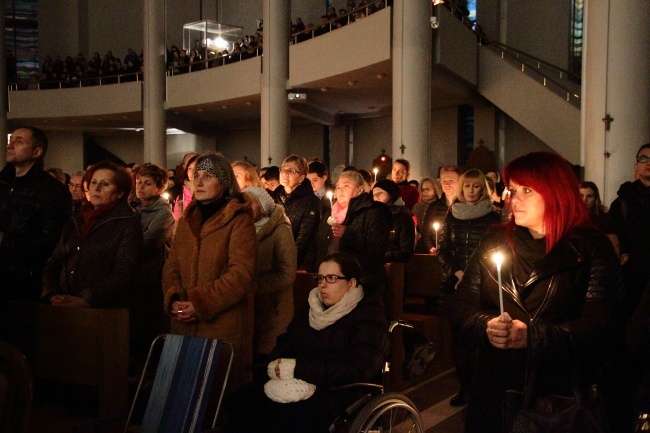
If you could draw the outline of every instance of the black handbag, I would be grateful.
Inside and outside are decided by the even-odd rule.
[[[503,433],[607,433],[604,413],[598,388],[595,384],[590,387],[588,392],[583,395],[579,388],[579,383],[574,367],[575,363],[572,354],[570,358],[570,373],[573,396],[548,395],[532,400],[532,392],[537,374],[537,365],[530,368],[524,391],[507,390],[503,412]]]

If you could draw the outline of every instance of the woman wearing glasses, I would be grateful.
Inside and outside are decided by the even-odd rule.
[[[273,198],[276,203],[283,205],[291,223],[293,235],[297,250],[297,263],[298,269],[306,269],[305,261],[308,254],[308,249],[315,238],[320,219],[320,199],[315,196],[310,182],[307,178],[308,170],[308,165],[305,159],[297,155],[290,155],[283,162],[280,169],[280,185],[273,193]]]
[[[350,383],[371,381],[379,372],[388,350],[387,319],[381,301],[375,297],[364,297],[364,289],[361,285],[362,271],[358,261],[351,255],[339,252],[327,256],[320,262],[315,280],[316,287],[309,293],[308,308],[299,309],[284,334],[280,335],[269,359],[266,384],[253,384],[237,393],[227,407],[231,421],[226,432],[327,432],[329,425],[345,406],[355,400],[354,391],[332,391],[332,388]]]

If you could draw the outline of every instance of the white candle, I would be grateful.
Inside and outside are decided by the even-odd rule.
[[[374,183],[376,183],[377,179],[378,170],[377,168],[373,168],[374,178],[373,184]]]
[[[326,195],[328,198],[330,202],[330,208],[332,208],[333,191],[332,193],[332,191],[328,191],[327,190]]]
[[[437,251],[438,249],[438,231],[440,227],[440,225],[438,222],[434,222],[433,225],[433,227],[435,231],[435,245]]]
[[[501,320],[503,321],[504,308],[503,301],[503,290],[501,272],[501,265],[503,261],[504,257],[501,253],[496,253],[492,255],[492,259],[496,265],[497,270],[498,282],[499,297],[500,307]]]

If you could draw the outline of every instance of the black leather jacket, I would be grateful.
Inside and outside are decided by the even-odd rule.
[[[388,250],[385,255],[385,262],[398,262],[405,263],[413,256],[415,244],[415,225],[413,219],[413,214],[403,205],[390,205],[388,207],[392,215],[392,227],[390,233]]]
[[[3,234],[0,247],[0,297],[17,300],[38,301],[40,290],[40,280],[45,262],[57,244],[63,226],[70,214],[72,206],[70,194],[66,187],[35,164],[23,177],[15,178],[15,167],[8,163],[0,173],[0,230]]]
[[[543,258],[535,262],[526,282],[516,287],[511,264],[517,259],[504,237],[505,228],[501,227],[490,232],[482,241],[467,267],[463,278],[449,306],[448,317],[451,326],[460,343],[480,350],[473,383],[472,401],[480,411],[499,410],[507,389],[522,390],[528,365],[535,365],[539,367],[533,396],[554,394],[571,395],[569,373],[571,368],[567,348],[572,346],[577,353],[578,365],[574,365],[584,384],[594,383],[594,373],[608,357],[616,352],[622,339],[620,307],[616,294],[621,285],[620,265],[608,238],[594,228],[575,228],[559,241]],[[527,347],[522,349],[497,349],[489,343],[486,333],[487,322],[500,315],[498,277],[492,254],[498,250],[505,256],[502,272],[504,312],[528,325]],[[517,226],[516,230],[527,230]],[[515,251],[518,244],[515,238]]]
[[[293,235],[297,249],[297,261],[298,269],[305,269],[305,261],[308,255],[308,249],[313,244],[320,220],[320,200],[314,193],[310,181],[305,178],[301,184],[287,196],[283,186],[279,186],[274,192],[273,197],[275,202],[284,206],[286,215],[288,216],[291,223]]]

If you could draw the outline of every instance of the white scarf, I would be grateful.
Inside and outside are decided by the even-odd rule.
[[[363,290],[361,286],[357,285],[343,296],[341,300],[332,306],[326,309],[322,301],[319,287],[313,288],[309,295],[308,300],[310,306],[309,317],[309,323],[312,328],[316,330],[321,330],[331,325],[354,309],[364,296]]]

